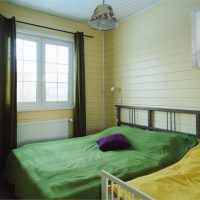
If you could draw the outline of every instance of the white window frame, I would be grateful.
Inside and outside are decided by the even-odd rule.
[[[192,67],[200,68],[200,49],[198,49],[197,44],[198,41],[200,41],[200,36],[197,36],[196,23],[197,17],[197,13],[200,13],[200,8],[195,8],[197,9],[193,9],[191,13],[192,23],[191,22],[192,28],[191,26],[192,30]],[[200,18],[199,21],[200,23]]]
[[[18,102],[17,104],[17,108],[18,112],[32,111],[49,110],[53,110],[72,109],[73,107],[73,99],[74,91],[73,93],[74,85],[73,83],[74,79],[73,55],[74,53],[74,41],[71,39],[65,38],[67,39],[59,39],[61,38],[55,39],[55,37],[47,37],[29,34],[30,33],[17,32],[17,39],[25,39],[29,40],[34,41],[37,43],[37,48],[36,46],[37,52],[37,76],[36,97],[36,102]],[[68,85],[68,101],[55,101],[47,102],[46,103],[45,98],[46,93],[45,88],[45,45],[47,41],[49,44],[53,44],[66,46],[70,49],[69,54],[70,52],[69,59],[69,66]]]

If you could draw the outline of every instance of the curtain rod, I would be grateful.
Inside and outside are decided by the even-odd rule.
[[[34,24],[26,22],[16,20],[16,22],[29,25],[38,27],[43,28],[44,28],[56,31],[67,33],[72,34],[76,34],[73,32],[67,31],[53,28],[48,27]],[[84,35],[85,37],[94,38],[93,36],[89,35]]]

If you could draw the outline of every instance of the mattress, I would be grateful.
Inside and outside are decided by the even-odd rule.
[[[140,177],[128,182],[129,185],[133,186],[152,197],[157,200],[195,200],[199,199],[200,191],[199,192],[200,184],[200,144],[199,144],[193,148],[178,162],[166,168],[148,175]],[[127,199],[131,199],[130,195],[127,192]],[[123,190],[121,194],[123,200]]]
[[[17,149],[13,150],[8,159],[6,170],[6,175],[10,183],[15,184],[15,191],[17,196],[22,199],[50,199],[54,198],[69,199],[96,199],[100,198],[101,188],[100,171],[104,170],[126,181],[130,180],[139,176],[147,174],[163,168],[179,160],[194,146],[198,143],[196,137],[177,133],[163,133],[143,130],[138,128],[113,127],[96,134],[79,138],[75,138],[62,140],[29,144]],[[115,133],[122,133],[131,143],[132,147],[126,150],[103,152],[99,150],[96,141],[101,138]]]

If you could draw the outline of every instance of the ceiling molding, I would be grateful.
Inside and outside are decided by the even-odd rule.
[[[27,0],[7,0],[4,2],[14,5],[33,10],[45,13],[51,15],[82,23],[87,23],[89,20],[94,10],[97,5],[102,4],[102,0],[39,0],[35,1]],[[142,12],[155,6],[159,3],[163,1],[164,0],[122,0],[124,1],[118,0],[105,0],[105,3],[111,5],[115,11],[116,17],[119,21],[126,19],[126,18],[131,16]]]

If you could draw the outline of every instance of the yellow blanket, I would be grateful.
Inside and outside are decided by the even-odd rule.
[[[164,169],[154,173],[141,177],[140,177],[128,182],[131,185],[142,191],[157,200],[200,200],[200,144],[193,148],[178,162]],[[126,199],[130,199],[130,195],[128,195]],[[122,198],[123,196],[122,191],[121,196]]]

